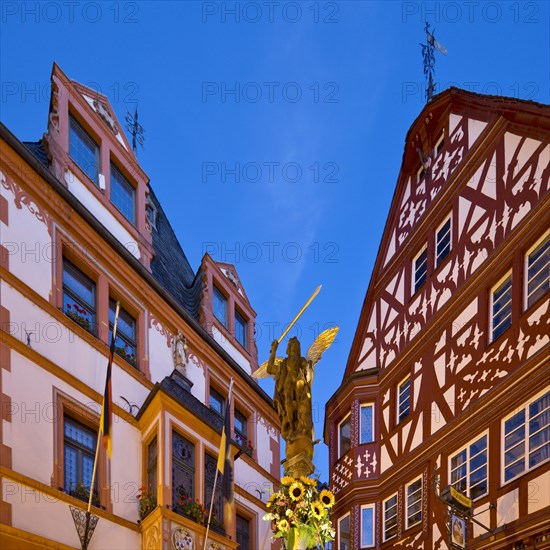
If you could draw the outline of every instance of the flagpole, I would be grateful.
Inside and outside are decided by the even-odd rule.
[[[210,506],[204,544],[203,550],[206,550],[207,543],[208,539],[208,535],[210,530],[210,524],[213,510],[213,506],[215,498],[216,487],[219,473],[219,469],[217,466],[214,481]],[[231,398],[234,379],[231,378],[228,396],[227,407],[230,407]],[[225,434],[226,438],[231,436],[229,434]],[[222,452],[220,444],[220,454]]]
[[[91,507],[98,462],[99,448],[103,433],[102,421],[104,413],[104,402],[102,405],[102,413],[98,430],[98,434],[92,474],[91,485],[89,491],[89,496],[86,514],[86,519],[84,537],[84,541],[82,545],[83,550],[86,550],[88,545],[88,534],[90,521]],[[117,327],[120,308],[120,303],[118,300],[116,304],[116,309],[110,348],[108,368],[112,364],[114,345],[116,338]]]

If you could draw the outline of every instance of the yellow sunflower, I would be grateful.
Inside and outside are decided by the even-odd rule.
[[[290,526],[287,520],[285,519],[281,519],[277,524],[277,529],[283,532],[288,532],[290,527]]]
[[[318,520],[322,519],[324,515],[324,510],[323,505],[320,501],[316,501],[311,504],[311,507],[312,515]]]
[[[281,480],[282,485],[290,485],[296,481],[293,477],[289,476],[284,476]]]
[[[277,493],[272,493],[269,498],[267,502],[266,501],[266,506],[268,507],[272,506],[274,501],[275,501],[277,497]]]
[[[311,486],[315,486],[317,485],[317,481],[315,480],[304,476],[300,476],[300,480],[306,485]]]
[[[304,486],[301,482],[297,481],[295,481],[290,487],[289,491],[290,497],[292,500],[296,501],[300,500],[303,496],[305,490]]]
[[[327,508],[331,508],[334,504],[335,503],[335,499],[334,494],[330,491],[325,489],[321,492],[320,496],[320,500],[323,506]]]

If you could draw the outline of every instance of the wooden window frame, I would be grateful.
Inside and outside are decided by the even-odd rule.
[[[398,533],[399,515],[399,507],[398,496],[397,492],[382,501],[382,525],[383,543],[396,537]],[[395,517],[396,524],[395,522],[396,533],[388,537],[386,535],[386,522],[388,518],[386,516],[386,503],[394,498],[396,499],[395,506],[395,515],[391,518]]]
[[[351,413],[349,413],[338,423],[337,427],[338,447],[338,460],[339,460],[352,448],[351,435]],[[341,427],[348,419],[350,423],[350,448],[344,453],[341,452]]]
[[[524,302],[524,311],[530,309],[542,300],[546,293],[545,293],[531,304],[529,304],[528,288],[529,282],[528,274],[529,266],[529,260],[528,258],[531,253],[547,239],[550,237],[550,229],[546,230],[539,239],[538,238],[535,242],[525,253],[524,258],[524,286],[523,290]]]
[[[417,292],[419,292],[426,282],[428,277],[428,258],[427,243],[424,244],[413,258],[412,263],[412,293],[413,297]],[[417,276],[416,261],[426,252],[425,269],[425,277],[423,281],[417,286]]]
[[[407,421],[411,416],[413,411],[413,383],[411,374],[410,373],[403,377],[396,387],[396,425],[400,424]],[[409,383],[409,411],[406,416],[402,418],[400,417],[401,399],[401,387],[408,381]]]
[[[53,401],[56,413],[53,424],[54,448],[52,486],[66,493],[64,474],[64,419],[68,417],[98,433],[100,418],[101,403],[97,403],[97,412],[76,401],[58,389],[54,387],[53,392]],[[108,511],[112,511],[112,505],[110,492],[108,484],[110,465],[107,460],[106,452],[103,446],[99,444],[98,451],[98,462],[96,475],[100,507]]]
[[[448,258],[451,253],[453,249],[453,225],[452,212],[447,215],[442,223],[437,227],[435,232],[434,247],[434,265],[436,269]],[[440,232],[447,223],[449,223],[449,249],[447,253],[441,259],[438,255],[439,237]]]
[[[337,520],[337,527],[338,543],[338,547],[341,547],[341,528],[340,528],[342,521],[343,521],[347,518],[349,522],[349,531],[350,545],[350,549],[352,548],[352,544],[353,542],[352,538],[351,519],[351,515],[349,511]]]
[[[543,460],[534,466],[529,466],[529,441],[531,436],[529,423],[530,419],[529,408],[533,403],[537,401],[548,393],[548,388],[543,389],[523,404],[507,415],[501,421],[501,451],[500,456],[501,470],[501,482],[503,486],[519,479],[523,476],[534,470],[540,466],[548,463],[550,457]],[[525,435],[523,439],[524,459],[524,467],[522,472],[507,480],[506,479],[506,468],[505,459],[506,449],[505,442],[506,438],[505,423],[512,418],[523,411],[525,414],[523,424],[525,431]]]
[[[513,308],[514,296],[513,288],[514,284],[513,270],[509,269],[504,276],[503,276],[493,285],[491,287],[489,291],[489,329],[488,333],[489,339],[489,344],[497,340],[512,326],[514,319],[514,312]],[[510,279],[511,295],[509,303],[510,314],[509,319],[509,323],[499,334],[495,336],[495,328],[493,320],[494,314],[493,309],[495,292],[503,286],[508,279]]]
[[[422,501],[424,496],[424,492],[425,488],[423,484],[423,477],[424,476],[420,475],[415,478],[405,485],[404,497],[405,509],[405,518],[406,530],[422,524],[424,519],[423,514]],[[410,517],[408,509],[409,508],[408,499],[409,495],[408,494],[409,488],[420,480],[420,500],[415,502],[420,502],[420,519],[412,524],[410,522]]]
[[[489,470],[490,464],[489,449],[490,451],[489,431],[485,430],[475,437],[471,438],[465,445],[463,445],[457,450],[448,455],[448,475],[449,485],[454,485],[451,479],[452,471],[452,459],[466,450],[466,478],[467,493],[466,495],[474,501],[487,497],[489,494],[489,486],[490,474]],[[470,447],[475,443],[476,443],[484,437],[486,438],[486,467],[487,471],[486,480],[486,492],[473,498],[470,496],[471,490],[470,479],[471,475],[470,463],[472,459],[470,451]]]

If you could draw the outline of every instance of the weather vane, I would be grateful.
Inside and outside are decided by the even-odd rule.
[[[447,49],[436,40],[434,33],[429,32],[430,26],[428,22],[426,22],[425,30],[426,32],[426,44],[420,44],[422,48],[423,61],[424,65],[424,74],[427,80],[426,95],[426,101],[429,102],[434,94],[436,86],[434,81],[435,65],[435,49],[447,56]]]
[[[143,127],[138,121],[138,113],[137,106],[136,104],[133,116],[128,110],[125,117],[126,121],[126,127],[127,131],[131,134],[132,138],[132,148],[135,155],[137,156],[137,147],[138,143],[143,148],[144,138],[144,133],[145,131]]]

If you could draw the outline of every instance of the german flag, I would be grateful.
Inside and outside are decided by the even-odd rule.
[[[103,444],[110,459],[112,458],[112,390],[111,383],[112,365],[115,347],[116,336],[118,320],[120,308],[120,303],[117,302],[110,347],[105,386],[100,424],[100,428],[103,436]]]
[[[224,508],[224,517],[226,522],[231,520],[234,506],[233,483],[233,477],[231,459],[231,433],[230,410],[231,398],[232,394],[233,378],[231,380],[225,412],[224,425],[222,430],[220,447],[217,465],[217,468],[223,477],[222,489]]]

